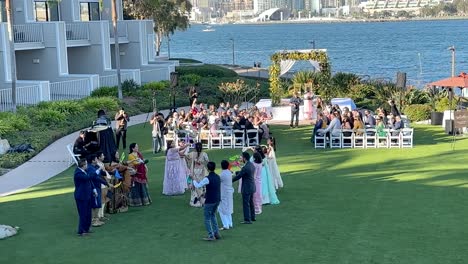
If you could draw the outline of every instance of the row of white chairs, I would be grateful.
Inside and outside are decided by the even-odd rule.
[[[327,148],[327,144],[329,148],[413,148],[413,128],[405,128],[398,130],[384,129],[382,134],[377,133],[377,129],[357,129],[359,130],[346,129],[334,130],[330,132],[329,139],[326,134],[321,134],[320,131],[314,136],[314,144],[315,148]]]
[[[223,130],[216,130],[212,131],[208,130],[203,130],[199,132],[191,130],[187,130],[169,131],[164,137],[164,141],[166,148],[170,142],[175,141],[177,145],[181,140],[188,144],[193,148],[195,143],[201,142],[204,149],[214,149],[237,148],[242,148],[248,146],[255,146],[260,144],[258,129],[238,130],[233,130],[225,129]]]

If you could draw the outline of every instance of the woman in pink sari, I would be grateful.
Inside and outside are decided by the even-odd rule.
[[[165,170],[163,182],[163,195],[182,195],[185,191],[185,187],[184,182],[186,182],[186,178],[188,173],[187,168],[182,166],[180,154],[184,152],[186,147],[183,143],[180,148],[176,146],[174,140],[167,150],[166,155]]]
[[[255,172],[254,179],[255,183],[256,191],[253,195],[253,201],[255,212],[255,214],[261,214],[262,212],[262,166],[263,166],[262,162],[262,158],[260,154],[260,153],[255,152],[253,155],[253,164],[255,168]]]
[[[304,118],[307,120],[311,120],[312,118],[313,107],[312,103],[313,96],[310,90],[307,90],[307,91],[304,96]]]

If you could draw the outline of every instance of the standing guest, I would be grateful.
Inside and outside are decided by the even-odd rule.
[[[388,102],[390,106],[391,110],[391,114],[395,117],[400,115],[400,113],[395,104],[395,101],[393,99],[389,99],[391,100],[388,100]]]
[[[181,166],[181,160],[179,152],[181,151],[185,151],[186,146],[183,144],[180,148],[175,145],[175,141],[172,142],[167,150],[166,155],[165,170],[163,184],[163,195],[180,195],[184,193],[185,189],[182,181],[186,182],[186,177],[188,173],[186,170],[186,167]]]
[[[256,221],[255,216],[255,210],[253,202],[253,195],[256,191],[255,183],[254,179],[255,173],[255,169],[254,165],[250,161],[250,154],[246,152],[242,152],[242,160],[245,165],[244,165],[240,171],[236,172],[236,176],[233,178],[233,182],[238,181],[236,180],[242,179],[242,188],[241,188],[243,204],[243,209],[244,221],[241,222],[241,224],[252,224],[252,221]]]
[[[78,166],[75,170],[74,175],[74,182],[75,188],[74,195],[77,207],[79,218],[78,233],[77,231],[78,236],[83,236],[89,233],[91,225],[92,219],[92,204],[96,198],[97,194],[97,190],[93,190],[91,179],[92,179],[91,175],[87,174],[86,169],[88,165],[86,159],[79,159]]]
[[[274,137],[270,137],[267,141],[267,152],[266,156],[268,160],[269,169],[273,179],[275,189],[278,189],[283,187],[284,186],[277,163],[276,158],[276,153],[275,155],[276,149],[276,140]]]
[[[224,159],[221,163],[222,171],[220,175],[221,181],[221,200],[218,212],[220,216],[223,226],[220,230],[225,230],[229,229],[233,227],[232,217],[233,211],[233,196],[234,190],[232,186],[232,172],[228,168],[230,163]]]
[[[253,156],[253,164],[255,168],[255,176],[254,174],[255,186],[256,191],[253,195],[253,202],[256,216],[257,215],[262,213],[262,166],[263,168],[261,155],[258,153],[254,153]]]
[[[117,149],[119,149],[120,138],[122,138],[122,143],[124,150],[126,147],[126,134],[128,123],[130,119],[127,113],[126,114],[123,107],[122,107],[119,112],[117,112],[115,116],[116,126],[116,137]]]
[[[206,166],[209,161],[208,155],[204,151],[203,153],[202,143],[199,142],[195,144],[195,152],[189,153],[188,158],[190,166],[190,172],[191,178],[197,181],[201,181],[207,173]],[[191,193],[190,205],[194,207],[202,207],[204,203],[205,197],[205,187],[195,187],[192,183],[190,187]]]
[[[313,111],[312,104],[313,96],[310,90],[307,90],[307,91],[304,96],[304,116],[306,120],[311,120],[312,118]]]
[[[302,102],[301,98],[298,97],[299,93],[297,92],[295,92],[293,96],[290,100],[289,106],[290,104],[291,108],[291,117],[290,128],[296,127],[297,128],[299,124],[299,107]],[[295,122],[294,124],[294,120],[295,118]]]
[[[274,181],[269,169],[268,160],[265,155],[266,151],[268,150],[264,147],[258,146],[255,149],[255,153],[259,153],[261,157],[262,161],[262,173],[261,177],[262,191],[262,203],[265,204],[270,204],[275,205],[280,203],[280,202],[276,194],[276,190],[274,186]]]
[[[130,193],[129,202],[129,206],[143,206],[150,205],[152,201],[149,194],[147,186],[147,168],[146,166],[147,160],[144,160],[142,155],[139,151],[139,146],[135,143],[130,143],[129,149],[128,164],[134,168],[136,172],[132,180],[132,185]]]
[[[162,126],[161,127],[160,120],[160,115],[155,113],[152,118],[151,117],[150,123],[152,126],[153,149],[153,151],[154,155],[155,154],[161,151],[162,145],[163,147],[162,128],[164,125]]]
[[[110,163],[106,166],[106,170],[114,174],[115,175],[119,175],[124,179],[120,179],[116,176],[114,186],[118,182],[122,182],[119,188],[114,188],[114,197],[111,201],[109,207],[112,211],[116,212],[124,212],[128,211],[128,196],[130,191],[132,178],[132,172],[135,172],[135,170],[130,168],[124,164],[120,161],[120,156],[117,150],[115,154]]]
[[[97,165],[98,159],[95,153],[87,156],[87,161],[88,165],[86,170],[87,174],[91,176],[92,181],[91,181],[93,188],[97,191],[97,195],[95,197],[92,204],[92,223],[91,223],[93,227],[98,227],[104,224],[99,218],[99,211],[101,207],[102,195],[102,190],[101,185],[108,186],[108,183],[100,176],[101,170]]]
[[[192,106],[194,102],[196,102],[197,97],[198,99],[198,94],[195,86],[191,86],[189,92],[189,96],[190,106]]]
[[[197,180],[191,176],[193,184],[196,188],[206,187],[206,198],[204,206],[204,218],[205,226],[209,235],[203,239],[207,241],[213,241],[217,239],[221,239],[219,232],[216,216],[215,214],[221,200],[221,180],[219,175],[214,172],[216,166],[214,162],[208,162],[207,167],[209,172],[208,176],[207,176],[200,181]]]

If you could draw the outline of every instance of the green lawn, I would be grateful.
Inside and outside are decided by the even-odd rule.
[[[310,128],[290,130],[285,127],[272,127],[278,142],[277,156],[285,187],[277,193],[282,204],[275,206],[265,206],[255,224],[246,226],[237,224],[242,218],[240,195],[235,193],[234,230],[222,231],[223,240],[211,243],[200,240],[205,234],[201,209],[188,207],[189,196],[166,197],[161,194],[164,165],[164,155],[150,155],[150,129],[140,126],[129,129],[129,142],[137,141],[150,161],[150,190],[154,204],[143,208],[133,208],[126,213],[114,215],[107,225],[96,229],[90,237],[80,238],[75,235],[78,220],[73,197],[72,169],[38,186],[18,194],[0,199],[0,224],[18,225],[22,228],[19,235],[0,242],[0,263],[89,263],[97,261],[104,263],[327,263],[335,264],[394,263],[422,264],[433,263],[468,263],[468,198],[467,161],[468,140],[459,139],[452,151],[450,136],[445,136],[439,127],[417,126],[415,132],[415,149],[338,149],[315,150],[309,140]],[[220,160],[231,156],[240,150],[212,150],[207,153],[218,165]]]

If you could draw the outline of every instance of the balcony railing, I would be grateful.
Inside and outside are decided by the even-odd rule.
[[[43,42],[43,35],[42,26],[41,24],[31,23],[27,23],[29,24],[14,25],[14,42],[17,43],[30,43]]]
[[[91,92],[90,79],[82,79],[66,81],[50,83],[50,97],[52,101],[65,100],[69,100],[80,99],[89,96]]]
[[[128,36],[128,27],[127,23],[123,22],[118,22],[117,27],[117,31],[119,39],[120,38],[127,38]],[[109,24],[110,38],[114,38],[114,31],[113,24],[111,23]]]
[[[141,73],[141,79],[143,83],[151,82],[156,81],[168,80],[169,78],[168,79],[169,72],[167,68],[154,68],[156,69],[142,70]]]
[[[67,23],[66,26],[66,39],[69,40],[89,40],[89,28],[87,24],[85,23]]]
[[[118,85],[117,74],[112,74],[114,75],[101,76],[100,79],[100,86],[103,87],[111,87],[116,86]],[[135,80],[135,77],[133,73],[134,72],[121,72],[121,81],[123,82],[126,80],[134,80],[138,83],[138,80]]]
[[[19,106],[33,105],[39,103],[41,100],[41,85],[33,85],[31,86],[17,87],[16,92],[16,105]],[[10,111],[12,108],[12,91],[10,87],[5,89],[0,89],[0,111]]]

